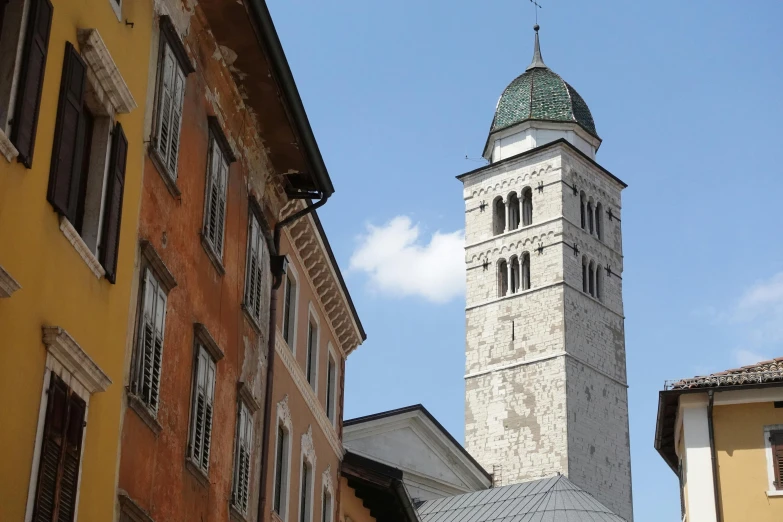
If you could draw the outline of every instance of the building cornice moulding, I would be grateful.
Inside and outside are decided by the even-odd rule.
[[[21,288],[21,285],[0,265],[0,298],[9,298],[15,292]]]
[[[137,104],[132,95],[130,90],[110,54],[97,29],[79,29],[77,33],[81,54],[85,61],[92,70],[99,84],[107,96],[111,105],[116,113],[128,113],[136,108]]]
[[[42,330],[43,334],[43,342],[49,352],[92,394],[105,391],[113,382],[79,345],[67,331],[57,326],[44,326]]]
[[[279,357],[282,359],[283,363],[323,433],[338,457],[342,459],[343,453],[342,445],[335,429],[324,410],[291,351],[282,340],[282,335],[278,328],[275,337],[275,350]]]

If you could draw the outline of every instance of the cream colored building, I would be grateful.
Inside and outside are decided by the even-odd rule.
[[[655,447],[680,480],[681,499],[683,520],[689,522],[745,521],[768,522],[783,520],[783,357],[715,374],[670,382],[660,394],[655,443]]]

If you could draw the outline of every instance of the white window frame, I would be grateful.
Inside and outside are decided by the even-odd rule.
[[[0,50],[2,54],[0,60],[0,66],[5,66],[8,59],[11,71],[9,76],[10,84],[0,86],[0,95],[7,103],[7,111],[4,115],[0,110],[0,152],[8,162],[12,162],[14,158],[18,156],[18,152],[10,140],[8,122],[13,119],[16,102],[16,96],[19,86],[19,77],[26,33],[27,29],[30,4],[29,0],[12,0],[6,7],[6,12],[4,18],[5,25],[15,28],[16,33],[6,31],[5,40],[0,40]],[[12,2],[14,8],[21,11],[9,12]],[[2,27],[0,27],[0,33],[2,33]],[[6,42],[6,46],[1,45]]]
[[[235,437],[235,445],[234,468],[232,488],[231,503],[232,508],[244,516],[247,516],[249,511],[250,491],[252,480],[252,471],[253,439],[254,435],[253,428],[253,412],[244,400],[240,399],[238,402],[237,421],[237,427]],[[244,449],[247,455],[245,485],[244,498],[240,498],[238,503],[233,500],[243,493],[236,488],[241,488],[240,480],[240,463],[241,451]]]
[[[160,384],[162,380],[162,357],[165,344],[165,326],[167,307],[167,292],[154,273],[150,266],[143,268],[141,295],[136,333],[137,337],[135,347],[131,377],[131,394],[137,398],[144,406],[152,417],[156,419],[160,401]],[[157,333],[157,306],[161,306],[161,298],[163,309],[160,328],[161,348],[158,389],[156,397],[150,397],[149,403],[138,393],[143,387],[142,381],[145,369],[142,365],[146,362],[144,351],[145,330],[147,323],[147,314],[152,323],[153,333]],[[155,371],[154,363],[150,370],[153,380]],[[148,301],[148,291],[154,292]],[[153,344],[153,361],[155,348]],[[148,302],[151,308],[147,310]]]
[[[212,432],[215,414],[215,390],[217,370],[217,362],[203,341],[197,340],[194,361],[194,366],[192,374],[192,385],[187,454],[188,461],[207,478],[209,473],[211,450],[211,446],[213,441]],[[198,458],[194,455],[195,429],[197,418],[197,403],[199,391],[199,372],[205,363],[204,383],[205,419],[207,405],[213,409],[209,425],[203,427],[201,446],[201,452]],[[204,443],[207,431],[209,435],[209,446],[206,450],[206,470],[203,464]],[[212,374],[212,378],[210,383],[210,370]]]
[[[339,383],[340,367],[338,363],[341,359],[338,358],[330,340],[327,345],[326,385],[325,411],[334,428],[337,429],[337,407],[338,403],[337,398],[339,388],[338,383]],[[334,375],[332,380],[331,405],[332,414],[330,418],[329,414],[330,406],[328,403],[330,394],[328,388],[329,386],[329,362],[330,360],[334,362]]]
[[[317,458],[315,452],[312,436],[312,426],[309,426],[307,431],[301,436],[301,446],[299,468],[300,474],[297,501],[298,506],[296,522],[313,522],[313,510],[315,473]],[[309,478],[306,507],[307,512],[303,514],[301,502],[302,494],[302,478],[301,473],[306,462],[309,467]]]
[[[321,514],[321,522],[333,522],[335,509],[336,508],[335,501],[334,488],[331,473],[331,463],[324,471],[322,475],[322,481]],[[329,506],[328,519],[325,515],[324,508],[324,501],[327,493],[328,493],[331,501]]]
[[[264,267],[264,262],[266,250],[266,240],[261,225],[261,221],[252,210],[249,212],[248,227],[248,236],[246,258],[245,283],[243,302],[243,306],[245,310],[257,327],[260,328],[262,324],[264,290],[266,286],[263,281],[265,272]],[[263,280],[258,290],[259,294],[255,297],[258,299],[258,313],[254,310],[253,301],[253,294],[256,290],[256,286],[251,284],[253,280],[251,276],[253,269],[251,262],[254,256],[254,245],[258,245],[255,251],[255,256],[257,276]],[[257,230],[256,234],[253,233],[254,227],[254,223]]]
[[[186,73],[183,69],[166,35],[161,31],[159,42],[159,54],[157,68],[155,110],[153,134],[153,148],[164,171],[162,174],[167,175],[172,183],[176,183],[178,176],[178,159],[181,148],[181,131],[186,85]],[[163,121],[163,106],[165,93],[164,84],[166,78],[168,62],[170,62],[172,67],[171,72],[172,76],[171,80],[173,93],[170,93],[171,101],[169,124],[169,138],[165,148],[168,152],[164,155],[161,150],[162,146],[160,139]],[[173,168],[171,166],[171,147],[173,134],[176,134],[177,150]],[[176,133],[171,132],[171,116],[175,116],[174,110],[178,110],[178,119]],[[181,84],[181,89],[176,88]]]
[[[298,311],[300,287],[300,281],[298,272],[294,265],[289,258],[286,267],[286,276],[284,281],[283,296],[283,321],[281,330],[285,328],[285,299],[287,288],[289,282],[288,275],[294,280],[295,287],[292,296],[292,315],[289,326],[292,330],[290,335],[291,339],[289,347],[293,354],[296,355],[297,336],[298,326]],[[282,339],[285,343],[285,338],[283,335]],[[283,330],[280,334],[284,334]]]
[[[783,490],[777,490],[774,484],[775,480],[773,453],[770,440],[770,436],[773,431],[783,431],[783,424],[777,424],[775,425],[768,425],[764,426],[764,443],[767,468],[768,488],[766,492],[767,497],[783,497]]]
[[[119,22],[123,22],[122,15],[122,4],[123,0],[106,0],[109,2],[116,17]]]
[[[320,359],[320,344],[321,328],[320,319],[316,310],[312,302],[308,302],[308,332],[305,349],[305,364],[304,368],[305,377],[307,378],[307,367],[311,358],[309,342],[309,332],[311,321],[316,324],[316,330],[314,351],[313,360],[314,362],[312,370],[313,370],[312,382],[307,379],[317,397],[318,395],[318,386]]]
[[[209,147],[205,188],[205,200],[202,235],[218,262],[222,263],[224,251],[225,235],[225,226],[227,210],[227,189],[230,165],[227,155],[218,141],[213,131],[209,131]],[[215,234],[219,234],[219,240],[210,234],[211,215],[210,208],[216,195],[219,199],[216,213],[220,221],[215,229]],[[217,189],[212,190],[217,182]],[[220,214],[222,205],[222,215]]]
[[[275,427],[275,438],[276,436],[273,475],[272,510],[274,512],[274,500],[277,493],[277,489],[276,479],[278,471],[277,466],[277,456],[279,445],[281,442],[277,434],[280,427],[284,429],[286,436],[283,459],[284,461],[284,468],[282,472],[280,484],[284,489],[281,493],[281,512],[277,513],[281,519],[285,521],[289,512],[290,489],[290,477],[292,450],[293,429],[290,410],[288,404],[288,396],[286,395],[283,400],[277,404],[277,411]]]
[[[52,373],[57,374],[71,390],[85,402],[84,422],[89,418],[89,406],[90,398],[93,394],[105,391],[112,382],[103,371],[65,330],[59,327],[43,327],[43,341],[47,350],[36,433],[34,450],[28,488],[28,494],[24,522],[31,522],[33,515],[44,431],[48,402],[48,392]],[[81,452],[79,466],[74,513],[74,520],[78,520],[78,514],[83,457],[85,451],[84,442],[86,437],[87,425],[82,430]]]

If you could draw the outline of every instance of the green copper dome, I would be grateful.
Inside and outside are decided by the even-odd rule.
[[[538,120],[577,123],[593,136],[598,137],[593,118],[587,104],[574,88],[546,66],[541,57],[538,35],[538,26],[536,26],[534,58],[530,66],[506,88],[498,102],[490,133],[492,133],[528,120]]]

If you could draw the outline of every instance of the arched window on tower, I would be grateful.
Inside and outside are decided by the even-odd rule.
[[[582,289],[584,293],[589,293],[589,283],[588,266],[588,262],[586,256],[582,256],[582,284],[583,288]]]
[[[597,203],[595,209],[595,227],[597,236],[601,241],[603,238],[603,208],[601,203]]]
[[[533,212],[532,191],[530,188],[526,188],[522,194],[522,226],[528,226],[532,224],[533,216]]]
[[[588,230],[590,234],[594,234],[594,209],[592,201],[588,201],[587,210]]]
[[[586,194],[582,191],[580,195],[580,202],[581,228],[586,230]]]
[[[531,289],[530,259],[529,252],[522,255],[521,268],[521,287],[522,291]]]
[[[501,197],[497,197],[493,202],[493,234],[498,235],[503,233],[505,229],[505,205]]]
[[[497,265],[498,269],[498,297],[503,297],[507,295],[508,291],[508,266],[506,260],[500,260]]]
[[[508,197],[507,202],[509,222],[508,230],[515,230],[519,227],[520,219],[520,208],[519,199],[516,193],[512,192]]]
[[[592,260],[589,265],[589,294],[595,298],[596,287],[596,283],[595,278],[596,277],[595,270],[595,264]]]
[[[596,293],[595,297],[599,300],[603,300],[603,269],[601,265],[597,265],[596,270]]]
[[[520,264],[518,256],[513,256],[510,260],[511,265],[510,268],[510,293],[515,293],[519,290],[520,286]]]

